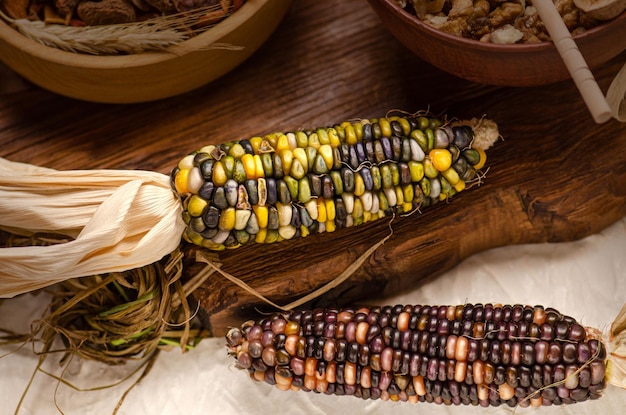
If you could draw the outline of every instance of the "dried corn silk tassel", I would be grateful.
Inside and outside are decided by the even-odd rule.
[[[226,335],[228,353],[236,359],[237,366],[249,372],[251,379],[266,382],[282,390],[301,390],[327,394],[350,395],[365,399],[417,402],[433,402],[439,404],[524,407],[569,404],[601,397],[608,383],[626,389],[624,337],[626,330],[626,305],[621,311],[608,334],[604,338],[598,329],[584,327],[574,319],[553,309],[540,306],[485,304],[466,304],[457,306],[402,305],[349,308],[328,308],[277,313],[232,329]]]
[[[0,298],[35,290],[67,279],[128,270],[154,263],[175,250],[183,239],[214,250],[236,247],[248,242],[273,242],[354,225],[396,213],[410,212],[448,198],[482,178],[480,171],[486,160],[485,150],[499,138],[496,124],[486,119],[450,122],[421,113],[342,123],[333,127],[285,134],[280,133],[205,147],[182,160],[169,176],[154,172],[131,170],[90,170],[60,171],[0,159],[0,229],[16,234],[53,233],[65,236],[71,241],[54,245],[0,248]]]

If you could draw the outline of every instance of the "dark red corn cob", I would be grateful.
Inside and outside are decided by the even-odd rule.
[[[488,304],[466,304],[457,306],[402,305],[365,308],[332,308],[276,313],[257,322],[248,322],[230,330],[226,337],[230,353],[236,358],[239,367],[248,370],[252,378],[272,384],[283,390],[300,390],[339,395],[353,395],[361,398],[460,405],[465,404],[488,406],[533,406],[574,403],[600,397],[606,385],[605,379],[607,354],[604,344],[573,319],[553,309],[536,306]]]

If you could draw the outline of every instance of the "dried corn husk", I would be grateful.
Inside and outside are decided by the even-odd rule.
[[[48,286],[72,278],[126,270],[154,263],[175,250],[179,245],[184,226],[181,216],[181,204],[170,188],[168,176],[154,172],[130,170],[83,170],[61,171],[13,162],[0,158],[0,228],[15,234],[28,235],[39,232],[61,234],[70,238],[68,242],[47,246],[35,246],[0,248],[0,297],[9,297]]]

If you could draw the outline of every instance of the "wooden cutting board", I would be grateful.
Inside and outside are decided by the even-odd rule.
[[[379,117],[392,108],[412,112],[429,108],[434,112],[462,118],[485,115],[499,123],[502,138],[488,153],[489,170],[483,184],[456,195],[449,203],[440,203],[417,214],[392,220],[393,235],[348,280],[311,304],[365,302],[370,298],[391,294],[443,273],[474,253],[505,245],[575,240],[595,233],[626,216],[626,125],[613,121],[600,125],[594,123],[572,82],[567,81],[545,87],[527,88],[493,87],[467,82],[432,67],[411,54],[386,31],[365,1],[353,0],[329,3],[306,0],[295,2],[284,21],[265,45],[242,65],[216,82],[184,95],[160,101],[133,105],[105,105],[72,100],[8,78],[10,71],[0,71],[0,157],[61,169],[144,169],[168,173],[184,155],[205,145],[267,133],[328,125],[357,117]],[[388,220],[290,242],[267,245],[255,245],[217,254],[222,268],[279,304],[297,300],[333,279],[372,245],[389,235]],[[270,307],[220,275],[214,275],[192,295],[201,303],[204,320],[215,336]],[[595,72],[603,92],[626,61],[625,52]],[[204,265],[193,263],[195,248],[187,246],[187,276],[195,275]]]
[[[376,250],[348,280],[308,305],[347,304],[396,293],[450,269],[468,256],[488,249],[514,244],[571,241],[596,233],[626,215],[626,130],[615,122],[582,135],[580,125],[546,119],[545,123],[507,124],[508,133],[489,153],[488,172],[483,184],[456,195],[447,203],[440,203],[409,216],[375,222],[326,234],[314,235],[298,240],[265,245],[251,245],[218,254],[222,269],[239,278],[279,305],[285,305],[306,295],[337,277],[366,250],[393,231],[391,238]],[[217,335],[234,322],[273,308],[217,273],[193,294],[201,303],[206,322]],[[197,264],[187,270],[193,274],[198,268]],[[195,249],[189,249],[189,257],[193,258]]]

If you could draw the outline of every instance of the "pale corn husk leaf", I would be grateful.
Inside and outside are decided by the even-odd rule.
[[[626,303],[620,311],[612,324],[609,335],[609,360],[610,364],[608,374],[608,379],[610,384],[626,389]]]
[[[613,117],[620,122],[626,122],[626,63],[618,73],[608,88],[606,96],[607,101],[612,111]]]
[[[204,25],[200,27],[195,27],[211,12],[216,10],[221,6],[208,6],[188,12],[166,15],[139,22],[125,24],[77,27],[58,24],[47,24],[41,21],[34,21],[27,19],[13,19],[0,12],[0,16],[9,23],[24,36],[43,45],[70,52],[98,55],[134,54],[148,52],[163,51],[213,27],[215,24]],[[216,48],[224,48],[224,45],[215,45]]]
[[[154,263],[172,252],[179,246],[185,226],[182,220],[180,201],[171,190],[168,176],[155,172],[132,170],[78,170],[60,171],[9,161],[0,157],[0,228],[21,235],[37,233],[60,233],[68,237],[68,242],[51,245],[0,248],[0,299],[46,287],[59,282],[78,277],[124,271]]]

